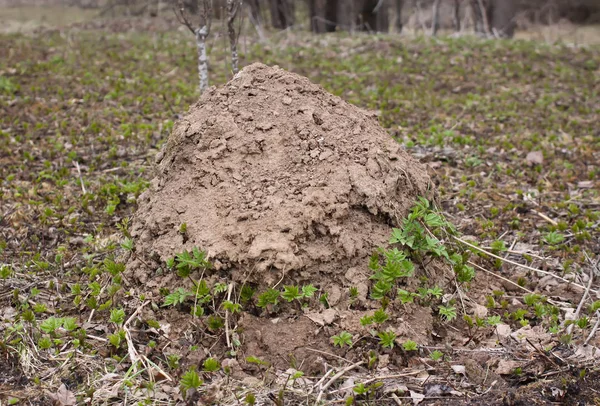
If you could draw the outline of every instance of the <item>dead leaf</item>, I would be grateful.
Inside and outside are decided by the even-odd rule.
[[[503,359],[498,362],[498,365],[495,371],[497,374],[502,375],[509,375],[514,373],[516,368],[522,367],[521,366],[521,362],[509,360],[505,360]]]
[[[526,159],[527,163],[531,165],[540,164],[540,166],[543,162],[543,155],[541,151],[532,151],[527,154]]]
[[[66,384],[62,384],[59,388],[55,394],[50,394],[50,398],[53,400],[54,405],[59,406],[71,406],[76,405],[76,398],[72,392],[66,388]]]
[[[464,365],[452,365],[451,367],[455,374],[466,375],[466,369]]]
[[[589,189],[594,187],[594,182],[592,181],[581,181],[576,185],[581,189]]]
[[[425,395],[415,392],[411,390],[410,393],[410,395],[414,405],[417,405],[424,400],[425,396]]]
[[[334,321],[337,314],[335,310],[330,308],[325,310],[321,312],[315,312],[307,313],[306,316],[312,321],[321,326],[328,325]]]

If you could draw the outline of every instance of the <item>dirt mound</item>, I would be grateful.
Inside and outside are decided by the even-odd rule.
[[[312,281],[335,278],[356,266],[363,266],[374,248],[386,242],[394,225],[398,225],[417,195],[426,195],[429,180],[424,168],[412,159],[378,124],[376,117],[329,94],[307,79],[279,68],[254,64],[246,68],[224,87],[207,92],[176,125],[164,149],[157,156],[158,170],[152,189],[141,197],[132,228],[138,250],[162,261],[185,249],[197,247],[207,251],[220,269],[231,269],[234,280],[260,281],[270,285],[285,275]],[[144,269],[137,276],[145,282],[149,270]],[[184,236],[180,231],[180,226],[185,223],[187,230]]]
[[[238,283],[253,283],[259,290],[280,283],[291,284],[310,283],[330,293],[329,300],[334,305],[348,286],[358,286],[362,297],[366,297],[368,282],[368,259],[375,248],[387,244],[392,226],[398,226],[417,196],[430,194],[430,183],[425,168],[413,159],[379,126],[376,116],[349,104],[325,91],[305,78],[276,67],[254,64],[247,67],[224,86],[209,90],[176,125],[164,148],[157,156],[157,173],[150,190],[140,197],[138,210],[132,222],[131,233],[135,240],[137,255],[128,262],[129,279],[151,290],[176,286],[178,278],[171,272],[162,272],[165,261],[180,252],[198,247],[207,252],[219,276]]]

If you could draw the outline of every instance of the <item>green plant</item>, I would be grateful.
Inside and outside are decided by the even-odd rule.
[[[296,286],[284,286],[284,291],[281,295],[286,301],[290,302],[294,300],[298,300],[302,298],[303,296],[300,292],[299,288]]]
[[[208,358],[204,361],[203,366],[203,370],[207,372],[214,372],[219,370],[220,369],[220,365],[219,361],[213,358]]]
[[[407,351],[415,351],[419,348],[418,347],[417,343],[411,340],[406,340],[402,345],[404,350]]]
[[[352,335],[345,331],[343,331],[337,335],[332,336],[332,340],[335,347],[336,346],[342,347],[346,345],[348,346],[352,346]]]
[[[198,389],[203,383],[195,369],[191,368],[183,374],[180,380],[180,385],[184,394],[187,394],[188,390],[193,389]]]
[[[201,251],[196,247],[194,247],[191,253],[186,251],[180,253],[175,256],[176,267],[178,275],[182,277],[186,277],[190,275],[193,270],[200,269],[208,269],[211,267],[211,263],[207,260],[205,251]]]
[[[268,290],[259,295],[257,303],[257,306],[263,308],[270,304],[272,305],[276,305],[278,304],[278,300],[280,296],[280,292],[279,291],[275,289],[269,288]]]
[[[174,306],[178,305],[183,304],[188,297],[193,295],[191,293],[182,288],[178,288],[172,293],[168,294],[165,298],[162,307],[170,306]]]
[[[394,346],[395,341],[396,337],[397,337],[395,333],[391,331],[383,331],[385,332],[380,332],[379,331],[378,336],[380,339],[380,343],[384,348],[388,348],[392,349]]]
[[[110,315],[110,321],[115,324],[119,326],[120,326],[124,323],[125,319],[125,314],[124,310],[120,309],[112,309]]]
[[[444,319],[449,322],[453,320],[457,316],[456,309],[455,307],[451,306],[439,306],[439,309],[438,309],[440,316]]]
[[[564,241],[564,235],[555,231],[551,231],[553,232],[546,233],[544,236],[544,240],[547,244],[551,245],[555,245],[559,244]]]
[[[438,350],[434,350],[431,354],[430,352],[430,358],[434,361],[438,361],[444,358],[444,353]],[[406,345],[406,341],[403,345],[403,346],[405,350],[410,351],[413,346],[409,346],[409,348],[404,347]],[[416,347],[416,342],[415,345]]]
[[[379,309],[373,313],[373,321],[377,324],[382,324],[386,321],[388,320],[389,316],[385,311],[384,309]]]

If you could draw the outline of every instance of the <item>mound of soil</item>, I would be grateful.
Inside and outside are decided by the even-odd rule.
[[[432,187],[425,168],[408,155],[379,125],[376,116],[347,103],[305,78],[276,67],[254,64],[244,69],[223,87],[210,89],[175,126],[164,148],[157,156],[157,172],[150,189],[140,197],[138,210],[132,221],[131,233],[135,240],[137,254],[128,263],[128,279],[151,290],[176,286],[178,277],[164,271],[164,261],[177,253],[197,247],[207,252],[219,276],[238,283],[252,283],[260,290],[278,284],[312,284],[330,293],[330,304],[336,304],[348,286],[358,286],[362,298],[367,297],[368,260],[374,249],[387,243],[393,226],[398,226],[417,196],[429,196]],[[181,224],[186,224],[186,232],[181,232]]]

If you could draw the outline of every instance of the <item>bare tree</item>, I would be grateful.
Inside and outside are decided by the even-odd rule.
[[[438,30],[439,30],[439,16],[440,4],[440,0],[434,0],[434,2],[432,8],[432,20],[431,35],[434,36],[436,35]]]
[[[228,32],[230,43],[231,52],[232,60],[232,70],[234,75],[238,73],[239,69],[238,64],[239,59],[237,49],[237,39],[234,22],[239,9],[242,5],[240,0],[227,0],[227,9],[228,21],[227,19]]]
[[[295,9],[293,0],[270,0],[269,2],[271,14],[272,26],[279,29],[285,29],[291,27],[294,23],[294,15]]]
[[[461,31],[460,10],[460,0],[454,0],[453,5],[453,20],[454,30],[457,32]]]
[[[404,1],[402,0],[395,0],[395,11],[396,15],[395,26],[397,33],[401,33],[403,28],[402,17],[402,10]]]
[[[212,18],[212,0],[195,0],[201,2],[201,7],[198,7],[199,11],[197,28],[190,22],[191,16],[186,10],[183,0],[179,0],[178,4],[179,8],[174,10],[178,21],[185,26],[195,35],[198,55],[199,89],[201,94],[209,87],[208,60],[206,45],[206,41],[210,33]]]

